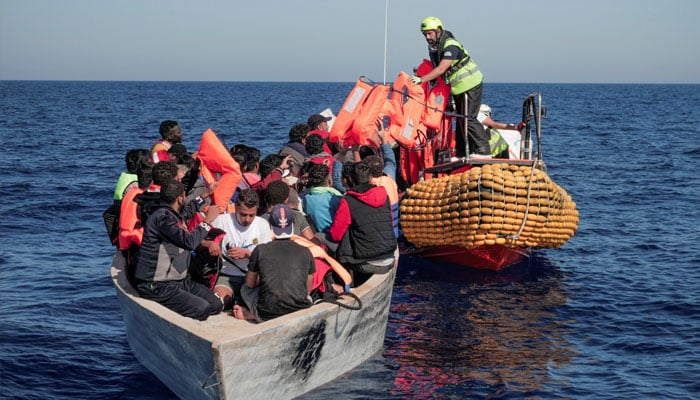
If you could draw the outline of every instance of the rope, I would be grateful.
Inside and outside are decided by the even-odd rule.
[[[323,301],[328,303],[335,304],[341,307],[351,310],[358,310],[362,309],[363,304],[359,297],[353,293],[347,291],[342,292],[336,295],[328,292],[324,292],[323,297]],[[356,306],[346,304],[339,302],[339,298],[346,295],[352,298],[356,301]]]
[[[523,231],[526,224],[529,212],[531,189],[532,187],[535,168],[537,164],[537,160],[534,160],[531,169],[531,173],[529,182],[527,190],[527,197],[526,208],[524,214],[523,221],[519,230],[515,235],[512,235],[509,237],[515,240],[518,240],[520,236]]]
[[[212,380],[213,377],[217,375],[216,369],[207,379],[203,384],[202,387],[204,389],[209,389],[216,386],[220,385],[220,382],[216,382],[211,384],[208,383]]]

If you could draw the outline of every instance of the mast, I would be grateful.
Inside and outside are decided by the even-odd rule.
[[[387,60],[387,44],[388,22],[388,6],[389,0],[385,0],[385,20],[384,43],[384,54],[383,77],[383,84],[386,84]]]

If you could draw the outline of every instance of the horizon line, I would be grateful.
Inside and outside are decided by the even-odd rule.
[[[357,82],[353,81],[302,81],[298,80],[294,81],[263,81],[251,80],[235,81],[213,80],[137,80],[139,79],[117,80],[69,79],[0,79],[0,82],[112,82],[117,83],[122,82],[145,83],[143,82],[156,83],[162,83],[166,82],[177,83],[320,83],[337,83],[344,84]],[[568,85],[572,84],[611,85],[700,85],[700,82],[514,82],[501,81],[497,82],[484,82],[484,84],[553,84]],[[381,84],[379,81],[375,83]]]

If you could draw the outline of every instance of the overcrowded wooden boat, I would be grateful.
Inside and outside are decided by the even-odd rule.
[[[375,276],[351,291],[359,298],[361,304],[350,297],[342,298],[340,302],[357,310],[329,303],[316,304],[310,308],[260,323],[254,323],[233,318],[230,314],[218,314],[203,322],[182,316],[153,301],[140,298],[126,279],[124,257],[117,251],[111,269],[111,276],[124,319],[128,343],[137,359],[181,399],[286,399],[293,398],[335,379],[376,354],[383,345],[396,268],[389,273]]]

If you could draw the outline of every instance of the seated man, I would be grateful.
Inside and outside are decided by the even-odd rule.
[[[384,162],[378,155],[369,155],[362,160],[369,166],[372,178],[371,178],[370,183],[383,188],[387,191],[389,198],[392,216],[395,237],[399,238],[399,198],[397,185],[394,179],[384,173]]]
[[[293,176],[298,176],[299,170],[309,156],[305,148],[305,144],[306,138],[309,132],[309,126],[306,124],[297,124],[292,127],[289,132],[289,142],[283,145],[278,153],[280,156],[291,156],[290,159],[294,162],[290,166],[290,171]]]
[[[486,104],[481,104],[477,119],[483,126],[490,136],[489,143],[491,151],[491,155],[495,158],[507,158],[519,159],[519,153],[513,151],[509,151],[509,143],[504,136],[505,132],[501,132],[498,130],[511,131],[518,131],[514,138],[516,140],[520,139],[519,131],[526,125],[522,122],[517,125],[503,123],[493,120],[491,107]],[[512,138],[513,133],[508,133]],[[513,155],[509,158],[509,153]]]
[[[234,296],[240,296],[240,288],[244,281],[251,255],[256,246],[268,242],[272,239],[268,222],[257,215],[259,206],[259,197],[253,189],[248,188],[241,190],[235,201],[235,211],[231,213],[225,213],[218,216],[211,225],[224,231],[225,235],[220,244],[215,242],[211,243],[205,243],[209,249],[209,253],[213,256],[223,256],[222,268],[214,286],[214,292],[222,298],[226,309],[232,307]]]
[[[121,173],[117,182],[114,193],[114,203],[103,214],[103,216],[110,239],[113,245],[118,246],[119,232],[119,220],[122,201],[129,191],[138,188],[138,171],[144,164],[149,162],[150,154],[147,149],[130,149],[126,154],[125,159],[127,171]]]
[[[288,202],[291,189],[284,181],[272,181],[267,187],[265,191],[266,204],[267,206],[266,211],[262,216],[265,220],[269,221],[270,217],[270,211],[272,207],[278,204],[288,204],[292,210],[294,218],[294,234],[298,235],[310,240],[314,238],[314,233],[305,215],[300,211],[294,209]]]
[[[365,162],[354,163],[349,171],[348,178],[349,188],[345,197],[341,199],[329,231],[330,239],[336,242],[340,242],[336,250],[336,258],[348,269],[354,272],[354,281],[359,285],[372,274],[389,272],[394,265],[397,243],[393,227],[389,198],[385,189],[370,183],[371,175],[369,166]]]
[[[160,124],[159,131],[162,138],[154,143],[150,151],[153,156],[157,155],[159,151],[163,151],[167,153],[171,146],[177,143],[182,143],[183,139],[183,135],[181,130],[177,121],[169,120],[165,120]]]
[[[329,167],[331,176],[333,177],[333,187],[344,194],[345,189],[342,184],[341,175],[340,173],[333,174],[335,169],[342,169],[342,162],[338,160],[329,153],[324,150],[324,142],[322,137],[317,134],[310,134],[307,138],[305,147],[310,156],[307,162],[302,167],[300,171],[300,180],[305,172],[308,175],[308,169],[314,164],[324,164]],[[308,176],[307,177],[306,181],[308,184]]]
[[[324,164],[314,164],[309,167],[308,182],[310,188],[309,192],[302,197],[302,207],[314,229],[318,233],[327,233],[331,225],[342,195],[338,190],[332,187],[329,167]]]
[[[148,204],[149,213],[145,223],[144,232],[135,272],[136,288],[141,297],[155,301],[185,316],[205,321],[210,315],[218,314],[223,308],[223,303],[220,298],[203,285],[191,280],[187,274],[192,252],[207,236],[211,228],[209,222],[213,221],[221,210],[216,206],[210,206],[202,223],[189,233],[186,227],[186,219],[179,213],[185,201],[185,189],[183,184],[174,180],[170,180],[161,186],[159,199]]]
[[[287,204],[278,204],[271,209],[270,216],[270,225],[275,240],[256,247],[251,256],[245,283],[241,289],[245,306],[235,305],[233,309],[234,318],[252,320],[260,322],[281,316],[292,312],[310,307],[312,303],[309,293],[311,292],[315,270],[314,258],[308,249],[290,240],[293,234],[293,216],[292,211]]]

